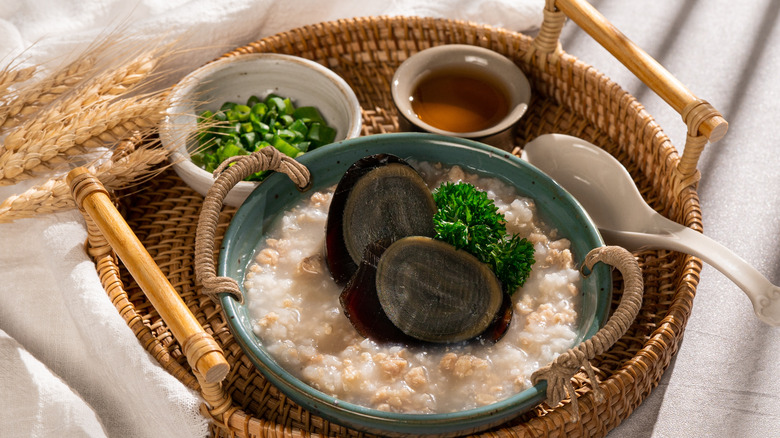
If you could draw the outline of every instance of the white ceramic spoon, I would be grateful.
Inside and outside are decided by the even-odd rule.
[[[757,270],[723,245],[700,233],[668,219],[656,212],[645,202],[626,169],[610,154],[594,145],[575,137],[559,134],[549,134],[538,137],[524,147],[524,156],[529,162],[552,178],[577,199],[591,217],[607,243],[622,246],[629,250],[650,249],[667,249],[694,255],[719,270],[743,290],[752,302],[755,313],[761,321],[773,326],[780,326],[780,287],[773,284]]]

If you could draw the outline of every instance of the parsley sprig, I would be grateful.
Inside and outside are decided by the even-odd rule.
[[[442,184],[433,194],[438,209],[433,218],[434,222],[435,238],[449,243],[457,248],[468,251],[484,263],[488,264],[510,294],[515,292],[526,280],[535,261],[533,245],[524,238],[507,235],[505,218],[485,192],[479,190],[469,183],[448,183]]]

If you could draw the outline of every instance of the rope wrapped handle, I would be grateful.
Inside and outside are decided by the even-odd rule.
[[[213,259],[214,247],[217,226],[224,199],[232,188],[239,182],[256,172],[267,170],[282,172],[287,175],[300,190],[304,190],[311,185],[311,175],[308,168],[272,147],[265,147],[249,155],[232,157],[225,161],[214,171],[215,181],[207,193],[202,208],[196,230],[195,251],[195,276],[203,285],[203,293],[218,302],[218,294],[227,293],[235,297],[242,304],[243,296],[237,282],[229,277],[218,277]]]
[[[571,379],[583,366],[592,385],[596,400],[600,403],[603,399],[603,391],[599,386],[597,378],[590,364],[590,360],[607,351],[618,339],[624,335],[636,317],[641,306],[644,286],[640,267],[631,253],[622,247],[614,246],[606,246],[593,249],[586,257],[583,266],[591,270],[598,261],[616,267],[624,277],[624,290],[618,307],[603,328],[598,331],[593,337],[559,355],[554,361],[533,373],[531,379],[534,385],[545,379],[548,383],[547,392],[547,403],[551,406],[557,406],[568,393],[573,405],[573,422],[579,421],[579,408],[576,394]]]
[[[181,345],[192,369],[201,382],[210,384],[219,385],[229,372],[230,367],[220,347],[211,335],[206,332],[130,227],[110,200],[107,190],[94,174],[85,168],[79,167],[68,173],[67,178],[74,199],[86,221],[92,235],[99,234],[117,254],[146,296],[168,326],[174,337]]]
[[[562,52],[560,41],[561,32],[567,17],[576,23],[614,56],[651,89],[680,114],[687,127],[686,144],[673,173],[673,190],[678,194],[685,189],[694,185],[700,180],[701,176],[697,169],[698,162],[704,148],[708,142],[716,142],[724,137],[728,129],[728,123],[718,111],[708,102],[699,98],[653,58],[630,40],[585,0],[545,0],[544,19],[538,34],[534,39],[530,48],[524,55],[524,62],[536,61],[542,68],[556,68],[555,65]]]

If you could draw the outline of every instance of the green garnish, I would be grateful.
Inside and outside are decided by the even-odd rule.
[[[449,243],[457,248],[466,250],[483,262],[489,265],[503,285],[506,291],[512,294],[525,282],[535,261],[533,245],[523,237],[507,235],[505,218],[485,192],[478,190],[471,183],[444,183],[432,193],[438,209],[433,218],[434,222],[435,238]]]
[[[498,212],[492,200],[488,198],[486,193],[478,190],[471,184],[463,183],[444,183],[432,193],[438,209],[434,216],[436,238],[447,242],[459,249],[464,249],[478,257],[484,262],[488,258],[479,256],[488,254],[490,250],[487,246],[498,240],[506,233],[505,220]]]
[[[224,160],[232,156],[249,154],[264,147],[272,146],[288,156],[295,158],[311,150],[334,141],[337,131],[328,125],[315,107],[308,106],[296,108],[290,99],[270,93],[264,100],[252,95],[245,104],[225,102],[216,113],[205,111],[198,117],[198,152],[191,157],[194,163],[209,172],[213,172]],[[268,170],[248,176],[247,181],[261,181],[269,174]]]

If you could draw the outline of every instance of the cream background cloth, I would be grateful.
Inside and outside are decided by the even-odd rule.
[[[78,211],[71,211],[0,225],[0,437],[199,437],[207,435],[207,424],[198,411],[199,397],[170,376],[145,352],[110,302],[83,247],[86,231]],[[361,1],[179,0],[158,1],[96,0],[1,0],[0,5],[0,68],[13,60],[51,70],[68,62],[96,38],[118,29],[138,40],[157,38],[162,32],[173,38],[186,34],[186,46],[199,49],[177,59],[177,72],[188,72],[215,56],[265,36],[307,24],[347,17],[386,15],[417,15],[471,20],[517,30],[533,29],[540,23],[543,0],[418,1],[365,0]],[[23,191],[36,181],[0,188],[0,200]]]

